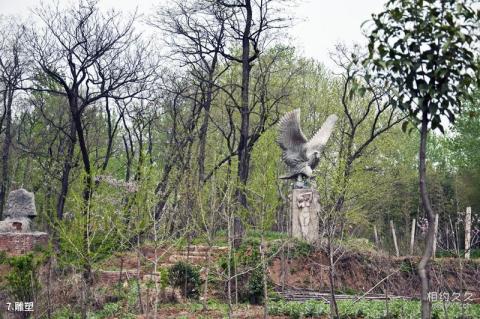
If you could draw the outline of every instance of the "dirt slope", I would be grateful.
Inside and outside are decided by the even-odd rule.
[[[421,257],[402,257],[398,258],[369,253],[347,252],[336,256],[335,276],[336,284],[336,290],[343,293],[362,294],[375,286],[383,279],[390,276],[370,292],[375,293],[383,293],[387,290],[389,294],[403,296],[418,297],[420,286],[416,267]],[[462,290],[462,284],[476,302],[480,304],[480,261],[476,260],[472,261],[459,260],[454,258],[437,258],[431,265],[431,287],[430,291],[439,293],[443,292],[451,294]],[[321,291],[328,291],[329,287],[328,275],[329,269],[327,255],[322,251],[316,251],[307,257],[303,257],[291,260],[286,266],[284,283],[286,287],[306,288]],[[269,268],[270,276],[275,283],[281,286],[282,262],[278,257]]]

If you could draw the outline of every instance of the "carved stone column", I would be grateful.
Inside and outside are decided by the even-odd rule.
[[[304,189],[293,189],[290,199],[291,205],[291,224],[292,236],[299,239],[305,240],[310,243],[313,243],[319,239],[319,215],[320,210],[319,195],[318,191],[312,188],[308,188]]]

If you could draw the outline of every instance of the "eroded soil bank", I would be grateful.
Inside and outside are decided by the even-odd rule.
[[[373,253],[344,251],[335,255],[335,271],[336,291],[340,293],[353,294],[363,294],[371,289],[371,293],[387,293],[393,295],[413,297],[419,297],[420,283],[416,267],[421,257],[392,257]],[[283,283],[286,288],[304,288],[327,292],[329,288],[329,264],[327,256],[323,250],[319,249],[305,257],[300,257],[286,261],[283,268],[284,280],[282,280],[282,258],[276,258],[269,269],[271,278],[275,284],[281,287]],[[465,289],[468,293],[472,294],[471,299],[480,304],[480,261],[451,258],[437,258],[430,264],[431,270],[431,287],[430,291],[440,293],[447,293],[451,296]]]

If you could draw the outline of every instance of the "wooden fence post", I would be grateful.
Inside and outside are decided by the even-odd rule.
[[[438,224],[439,220],[439,216],[437,213],[435,216],[434,230],[434,234],[433,247],[432,257],[435,258],[436,254],[437,242]]]
[[[413,255],[414,242],[415,238],[415,236],[416,220],[415,217],[412,221],[411,230],[410,247],[410,255]]]
[[[470,259],[470,255],[471,227],[471,207],[467,207],[466,209],[465,224],[465,257],[466,259]]]
[[[394,242],[395,249],[396,253],[396,256],[399,257],[399,249],[398,247],[396,235],[394,225],[392,220],[390,220],[390,225],[391,229]]]
[[[377,230],[376,225],[374,225],[374,235],[375,243],[378,249],[379,245],[379,242]]]

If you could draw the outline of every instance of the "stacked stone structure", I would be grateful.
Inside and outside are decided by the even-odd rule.
[[[21,188],[10,192],[6,204],[5,219],[0,222],[0,251],[4,251],[9,255],[20,255],[32,250],[38,245],[46,245],[48,242],[48,234],[43,232],[33,231],[31,225],[33,220],[37,215],[35,204],[34,194]]]

